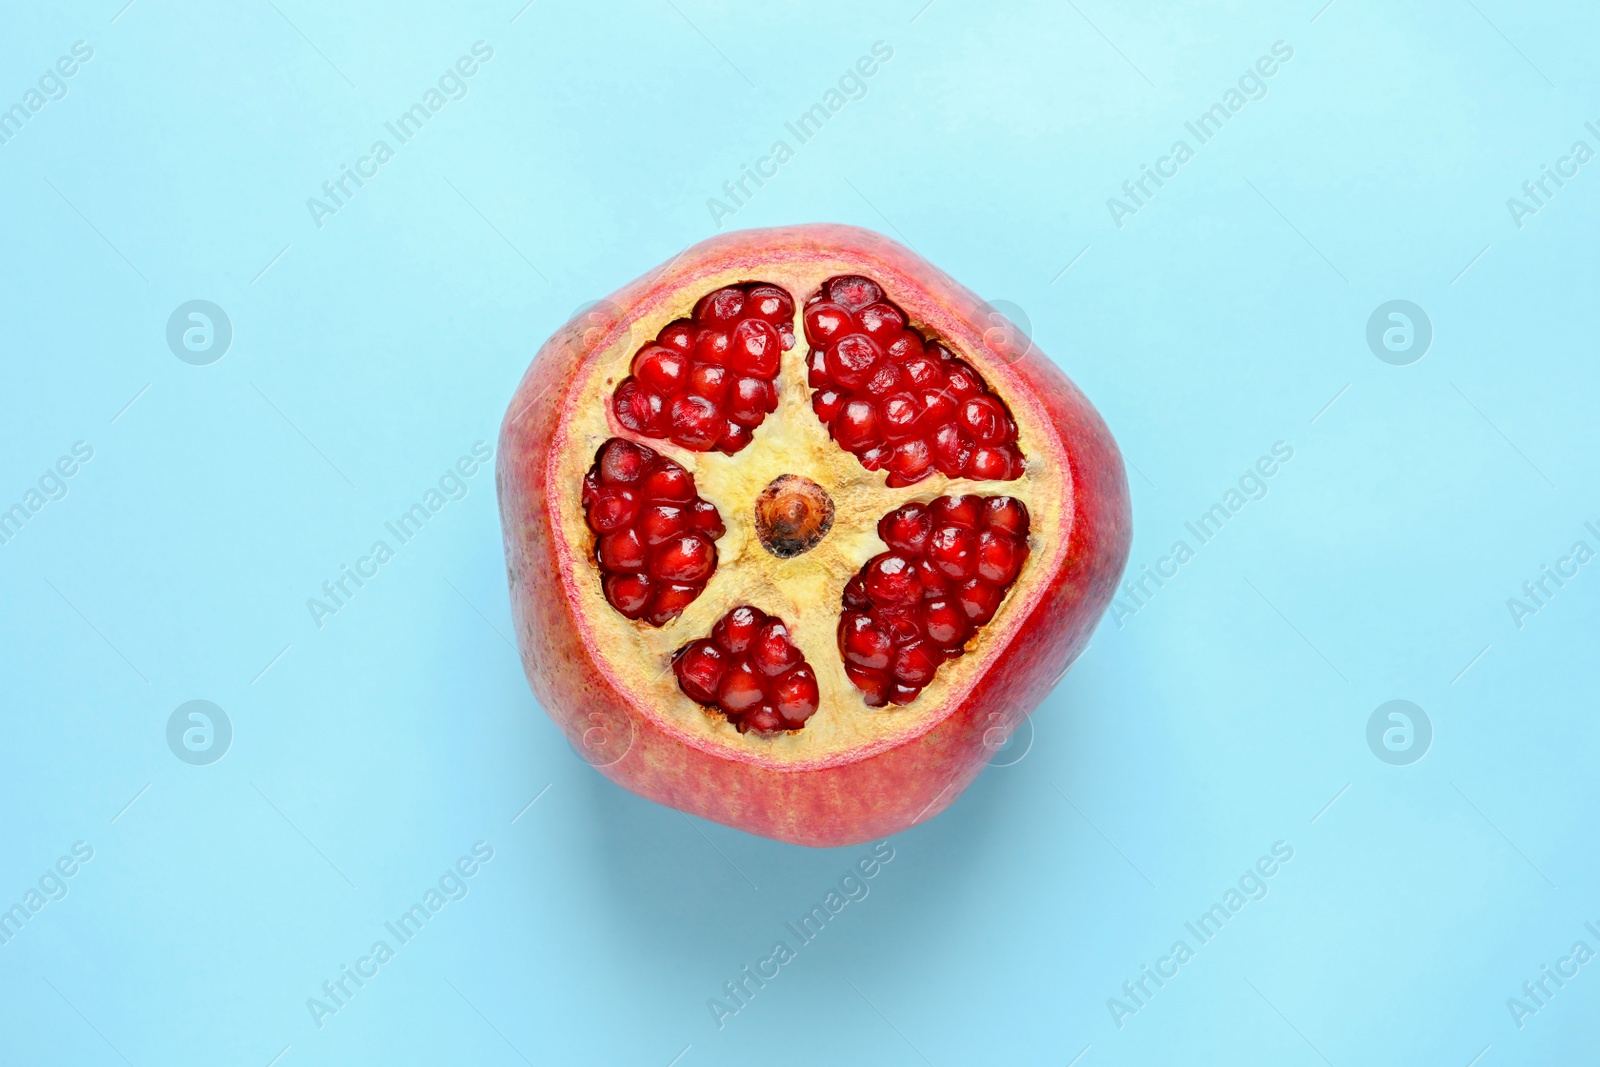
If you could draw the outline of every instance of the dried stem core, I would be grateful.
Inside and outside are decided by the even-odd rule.
[[[780,559],[790,559],[813,549],[827,534],[833,525],[835,509],[832,499],[822,487],[810,479],[791,474],[782,474],[767,485],[755,499],[755,523],[758,539],[767,552]]]

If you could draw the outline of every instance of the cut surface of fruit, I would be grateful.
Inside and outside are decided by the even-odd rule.
[[[785,291],[769,284],[745,283],[722,287],[697,301],[689,317],[675,320],[633,356],[629,375],[619,383],[611,399],[617,420],[628,430],[644,437],[666,439],[695,452],[715,449],[731,455],[750,443],[753,432],[776,406],[777,394],[774,384],[783,351],[794,347],[794,299]]]
[[[991,391],[981,374],[937,338],[925,339],[877,283],[863,276],[833,276],[805,303],[804,328],[809,345],[808,382],[815,390],[811,406],[834,440],[870,470],[888,469],[888,486],[909,486],[937,471],[949,477],[996,481],[1020,478],[1025,464],[1017,443],[1017,427],[1006,405]]]
[[[512,401],[502,432],[497,474],[519,648],[536,695],[578,750],[606,736],[604,773],[644,796],[753,832],[818,846],[844,844],[903,829],[940,812],[983,767],[993,748],[1045,696],[1082,649],[1115,589],[1131,538],[1126,482],[1116,444],[1088,401],[1039,351],[991,348],[992,310],[911,252],[877,235],[843,226],[805,226],[722,235],[625,288],[547,342]],[[809,353],[792,344],[805,331]]]
[[[710,636],[691,642],[676,653],[672,665],[682,693],[708,709],[719,713],[741,733],[752,730],[762,733],[800,729],[819,707],[819,692],[816,677],[800,650],[792,643],[783,621],[745,604],[733,609],[713,626]]]
[[[677,463],[644,446],[612,437],[596,453],[594,464],[583,479],[581,496],[587,525],[596,537],[594,555],[605,599],[625,617],[659,627],[677,617],[702,591],[718,565],[715,541],[726,531],[717,508],[696,494],[693,476]]]

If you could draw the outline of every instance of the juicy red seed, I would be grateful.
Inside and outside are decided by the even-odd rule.
[[[719,451],[729,455],[739,452],[752,438],[752,434],[749,428],[729,422],[724,432],[718,439],[714,446]]]
[[[1015,579],[1022,562],[1023,552],[1015,540],[1009,535],[1001,531],[987,530],[978,536],[978,575],[991,584],[1005,586]]]
[[[688,376],[687,387],[690,392],[709,400],[715,405],[720,406],[725,403],[729,393],[729,385],[731,378],[727,368],[709,364],[697,365]]]
[[[864,384],[871,369],[881,357],[881,352],[872,340],[864,334],[856,333],[841,338],[825,349],[824,368],[831,379],[839,385],[852,390]]]
[[[781,346],[777,330],[769,323],[760,319],[746,319],[734,329],[730,349],[729,362],[732,367],[742,373],[768,379],[775,377],[778,369]]]
[[[813,408],[819,419],[824,423],[831,423],[846,400],[845,394],[830,389],[814,393],[812,399]]]
[[[898,441],[910,436],[914,432],[917,420],[922,410],[919,401],[909,393],[896,393],[884,398],[879,402],[878,409],[885,439],[889,441]]]
[[[826,284],[826,291],[829,299],[853,311],[857,310],[883,299],[883,292],[873,281],[860,276],[840,276],[829,280]]]
[[[682,390],[687,382],[691,363],[683,354],[659,345],[648,345],[634,357],[631,368],[633,375],[651,391],[664,396],[671,395]]]
[[[604,578],[603,589],[608,601],[623,615],[631,619],[638,618],[648,606],[654,587],[650,577],[642,574],[615,574]]]
[[[668,540],[657,549],[651,559],[649,569],[654,577],[671,582],[702,583],[713,573],[716,563],[715,548],[707,538],[697,533],[691,533]]]
[[[849,451],[858,452],[881,442],[878,414],[872,404],[865,400],[851,400],[843,406],[830,425],[830,433],[835,440]]]
[[[928,549],[928,557],[944,574],[953,579],[964,580],[972,577],[977,572],[977,538],[971,531],[955,526],[946,526],[937,528],[930,538]]]
[[[656,503],[645,507],[638,523],[638,529],[646,546],[654,548],[688,529],[690,522],[689,512],[679,504]]]
[[[1024,474],[1023,457],[1016,444],[1017,426],[1003,401],[991,392],[978,371],[936,340],[927,340],[907,325],[904,311],[886,299],[877,283],[859,276],[830,278],[808,303],[803,321],[810,348],[807,363],[814,410],[836,441],[870,470],[888,469],[887,486],[900,487],[915,484],[938,470],[949,477],[982,480],[1012,480]],[[872,402],[877,410],[869,433],[865,414],[857,412],[843,428],[838,420],[860,400]]]
[[[982,499],[974,495],[965,494],[938,498],[930,507],[930,514],[935,523],[941,525],[958,525],[972,530],[979,526],[983,507]]]
[[[728,612],[713,626],[710,637],[691,642],[674,655],[673,666],[681,690],[692,699],[720,713],[742,733],[751,730],[764,734],[783,729],[799,729],[817,710],[820,700],[817,679],[798,648],[791,643],[785,623],[751,606],[742,604]]]
[[[631,490],[619,487],[602,487],[595,490],[587,503],[587,514],[589,523],[596,532],[603,533],[613,532],[631,524],[639,511],[636,494]]]
[[[772,382],[754,377],[740,377],[735,381],[727,413],[729,419],[737,424],[752,428],[761,424],[766,414],[776,407],[776,391]]]
[[[636,573],[645,569],[649,557],[638,533],[633,528],[626,528],[603,536],[599,541],[597,551],[599,562],[602,569],[614,573]]]
[[[891,678],[881,670],[871,670],[863,669],[847,663],[845,669],[848,678],[862,693],[864,701],[869,707],[880,707],[888,702],[890,696]]]
[[[920,503],[914,502],[902,506],[882,517],[876,527],[880,538],[892,548],[913,557],[919,557],[923,552],[933,527],[932,519],[926,506]]]
[[[736,287],[726,287],[703,297],[698,301],[694,310],[694,317],[703,321],[720,322],[731,322],[738,319],[745,306],[746,300],[744,291]]]
[[[912,562],[903,556],[885,553],[874,557],[866,565],[862,572],[866,592],[875,605],[884,607],[914,604],[922,598],[921,585]]]
[[[753,641],[750,651],[750,660],[757,670],[769,677],[776,677],[801,664],[801,653],[789,640],[787,629],[781,621],[769,620],[760,630]]]
[[[651,625],[660,626],[677,617],[699,594],[703,586],[699,584],[670,583],[665,585],[658,586],[644,619]]]
[[[837,641],[846,672],[869,706],[910,703],[930,683],[942,663],[961,656],[975,629],[990,622],[1027,559],[1028,509],[1014,498],[961,495],[938,497],[928,505],[910,501],[880,518],[877,533],[891,549],[868,560],[844,587]]]
[[[677,396],[670,409],[671,437],[677,444],[698,451],[710,450],[726,429],[727,421],[717,405],[704,397],[691,394]]]
[[[963,645],[970,632],[970,626],[964,611],[955,603],[946,599],[929,600],[924,609],[928,638],[943,649]]]
[[[777,712],[790,723],[796,725],[804,723],[818,708],[820,701],[818,684],[814,674],[808,666],[802,665],[796,667],[775,681],[771,687],[771,694]]]
[[[912,642],[897,648],[892,664],[892,672],[897,681],[904,685],[921,688],[929,683],[932,679],[943,658],[921,642]]]
[[[971,621],[977,625],[986,624],[993,616],[1003,596],[1003,591],[979,579],[975,578],[962,584],[956,595],[957,602]]]
[[[623,616],[659,627],[674,618],[698,596],[717,565],[714,541],[726,531],[716,507],[696,495],[692,477],[678,464],[648,448],[619,438],[612,438],[597,451],[595,463],[583,480],[582,497],[587,525],[597,535],[594,556],[600,570],[602,592],[610,604]]]
[[[900,442],[895,446],[888,462],[890,473],[887,483],[888,487],[901,487],[915,484],[932,471],[934,464],[931,450],[927,442],[919,438],[912,438]]]
[[[780,369],[781,353],[794,345],[794,299],[776,285],[745,282],[708,293],[696,303],[692,318],[672,322],[634,355],[629,375],[617,386],[611,401],[618,424],[634,434],[671,441],[696,452],[715,448],[731,455],[751,443],[753,430],[776,408],[777,396],[773,383]],[[739,386],[746,378],[762,387]]]
[[[741,733],[752,729],[762,734],[774,732],[786,725],[781,717],[773,706],[769,704],[762,704],[748,713],[738,725]]]
[[[1001,530],[1018,539],[1025,538],[1028,530],[1029,516],[1025,505],[1012,497],[986,497],[983,506],[984,525],[990,529]]]
[[[870,616],[860,613],[846,613],[841,620],[839,635],[841,653],[847,662],[871,670],[882,670],[888,666],[892,647],[889,635],[878,628]]]
[[[713,627],[712,638],[722,648],[732,654],[741,655],[745,653],[768,617],[758,609],[750,606],[739,606],[724,615]]]
[[[643,386],[638,379],[631,376],[623,379],[611,401],[611,406],[623,428],[652,437],[660,437],[667,420],[666,402]]]
[[[685,647],[680,654],[674,666],[682,690],[692,699],[705,703],[714,702],[721,679],[726,670],[728,658],[725,652],[709,640],[700,639]]]
[[[613,438],[603,445],[597,458],[600,477],[607,485],[630,485],[636,483],[645,470],[650,458],[644,448],[619,438]]]

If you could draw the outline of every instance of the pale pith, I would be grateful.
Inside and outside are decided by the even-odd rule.
[[[912,487],[889,489],[884,471],[870,472],[832,440],[810,406],[803,321],[803,303],[831,275],[864,272],[859,264],[809,259],[801,270],[791,262],[704,275],[622,328],[588,356],[564,397],[546,398],[567,412],[550,471],[550,485],[571,487],[551,497],[564,586],[581,600],[598,656],[638,707],[663,715],[693,741],[730,752],[801,764],[877,749],[925,729],[950,699],[959,696],[1023,616],[1036,576],[1052,571],[1064,545],[1070,488],[1059,438],[1008,367],[980,344],[921,323],[913,302],[886,277],[874,277],[925,336],[936,336],[977,369],[1012,411],[1027,466],[1023,477],[1005,483],[950,479],[936,472]],[[888,547],[876,536],[877,519],[901,504],[960,493],[1013,496],[1028,506],[1031,517],[1029,558],[996,616],[968,642],[966,655],[941,666],[936,677],[910,705],[869,708],[844,672],[836,640],[843,586],[867,559]],[[779,407],[754,431],[753,442],[736,455],[691,452],[667,441],[636,436],[615,423],[610,400],[639,346],[676,318],[687,317],[698,298],[721,285],[760,280],[784,287],[796,301],[795,346],[782,357]],[[613,436],[634,440],[676,460],[693,473],[699,495],[717,506],[728,531],[717,541],[718,567],[702,593],[677,619],[659,628],[626,619],[605,601],[580,498],[580,485],[600,445]],[[673,652],[707,633],[726,610],[748,603],[782,619],[817,676],[821,706],[801,730],[770,735],[744,734],[682,693],[670,666]],[[759,491],[782,473],[808,477],[827,490],[837,508],[832,530],[815,548],[788,561],[772,557],[756,538],[753,509]]]

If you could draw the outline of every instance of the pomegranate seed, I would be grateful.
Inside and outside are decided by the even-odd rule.
[[[672,537],[684,532],[689,526],[689,513],[682,505],[658,503],[646,506],[639,519],[638,530],[646,546],[653,548],[659,546]]]
[[[627,618],[635,619],[642,615],[649,603],[653,589],[652,580],[645,574],[613,574],[603,579],[603,589],[608,601]]]
[[[637,498],[633,490],[617,487],[601,487],[590,493],[586,501],[588,520],[592,528],[598,533],[611,533],[631,524],[639,512]]]
[[[779,367],[780,342],[777,330],[769,323],[760,319],[746,319],[734,329],[730,349],[729,362],[734,369],[742,373],[768,379],[775,377]]]
[[[876,529],[891,550],[874,556],[845,584],[837,638],[846,673],[869,707],[910,703],[932,679],[943,662],[960,657],[976,628],[990,622],[1027,558],[1028,512],[1014,497],[942,496],[926,505],[911,501],[881,517]]]
[[[839,642],[844,659],[849,663],[872,670],[882,670],[888,666],[892,645],[890,637],[877,627],[870,616],[859,613],[846,613],[840,621]]]
[[[729,652],[739,656],[745,653],[761,627],[767,620],[767,616],[758,609],[748,606],[741,606],[733,609],[713,626],[712,637],[717,643]]]
[[[1002,530],[1019,540],[1026,538],[1029,525],[1029,516],[1025,505],[1012,497],[987,497],[983,506],[984,524],[988,529]]]
[[[781,621],[769,620],[760,630],[753,641],[750,653],[750,661],[762,674],[771,677],[783,674],[801,663],[800,651],[789,641],[787,630]]]
[[[847,402],[836,416],[830,426],[830,434],[835,440],[849,451],[858,452],[880,443],[878,415],[871,402],[857,399]]]
[[[883,292],[873,281],[860,276],[840,276],[829,280],[825,287],[829,299],[853,311],[883,299]]]
[[[694,316],[697,320],[728,323],[737,320],[744,309],[746,301],[744,292],[739,287],[727,287],[702,297],[697,303],[694,310]]]
[[[598,557],[602,569],[614,573],[623,572],[633,573],[645,570],[648,556],[638,533],[631,527],[602,536],[598,545]]]
[[[638,481],[649,461],[645,448],[619,438],[613,438],[603,445],[598,456],[598,466],[601,479],[608,485],[630,485]]]
[[[978,535],[978,575],[991,585],[1008,586],[1017,575],[1023,556],[1023,551],[1012,537],[1001,531],[987,530]]]
[[[644,620],[651,625],[660,626],[677,617],[699,594],[703,586],[698,584],[671,583],[658,587]]]
[[[724,675],[718,688],[716,703],[725,711],[736,713],[746,711],[766,699],[760,675],[748,661],[740,660],[732,665]]]
[[[728,397],[731,377],[727,368],[709,364],[702,364],[697,366],[688,374],[687,385],[688,390],[696,395],[706,398],[719,407],[724,405]]]
[[[865,334],[855,333],[841,338],[826,349],[824,360],[824,368],[831,380],[848,389],[856,389],[864,384],[871,370],[881,357],[879,349]]]
[[[655,552],[650,562],[650,572],[654,577],[668,581],[690,584],[703,583],[714,571],[716,562],[715,549],[708,539],[696,532],[670,539]]]
[[[710,640],[700,639],[685,647],[680,653],[674,667],[681,689],[693,699],[705,703],[715,702],[718,687],[727,666],[727,654]]]
[[[992,393],[978,372],[937,340],[927,340],[907,326],[904,311],[885,299],[879,285],[862,276],[841,276],[830,279],[808,303],[803,321],[811,349],[807,363],[814,410],[841,446],[853,453],[867,470],[889,469],[889,487],[913,485],[935,472],[979,480],[1008,480],[1020,477],[1024,469],[1015,423],[1002,400]],[[871,433],[850,430],[840,433],[838,418],[861,399],[875,404],[877,425]],[[864,415],[852,416],[851,428],[865,425]],[[885,449],[913,441],[919,444]]]
[[[714,541],[726,531],[716,507],[696,495],[692,477],[680,465],[646,447],[614,437],[598,449],[595,462],[583,481],[582,497],[587,525],[597,536],[595,554],[606,599],[620,614],[659,627],[675,617],[697,597],[717,565]]]
[[[766,413],[775,408],[776,392],[771,382],[756,377],[741,377],[735,381],[728,410],[728,418],[739,425],[752,428],[760,425]]]
[[[776,711],[792,726],[803,724],[818,708],[820,701],[818,685],[814,674],[808,666],[800,665],[779,678],[770,688]]]
[[[888,675],[881,671],[866,670],[847,663],[845,669],[848,678],[862,693],[864,701],[869,707],[880,707],[889,701],[891,681]]]
[[[646,387],[658,395],[669,396],[681,391],[687,383],[690,367],[690,360],[683,354],[659,345],[647,345],[634,357],[631,368],[633,375]]]
[[[971,621],[977,625],[984,625],[993,617],[1003,595],[1003,591],[979,579],[974,578],[962,584],[956,595],[957,602]]]
[[[713,625],[710,636],[689,643],[676,654],[672,663],[681,690],[692,699],[721,714],[742,733],[753,730],[761,734],[801,728],[816,711],[821,700],[815,675],[791,640],[784,622],[746,604],[733,608]]]
[[[913,604],[921,600],[922,592],[921,585],[911,561],[900,555],[884,553],[872,558],[865,566],[862,572],[866,592],[875,605],[884,607]]]
[[[779,287],[763,283],[744,283],[707,293],[696,304],[692,318],[671,323],[634,355],[630,373],[617,387],[612,397],[613,412],[619,424],[630,432],[650,438],[667,439],[697,452],[715,448],[729,454],[740,451],[753,439],[751,433],[776,406],[777,396],[773,383],[780,369],[781,353],[794,345],[794,300]],[[764,389],[747,388],[740,394],[735,383],[747,379],[758,382]]]

